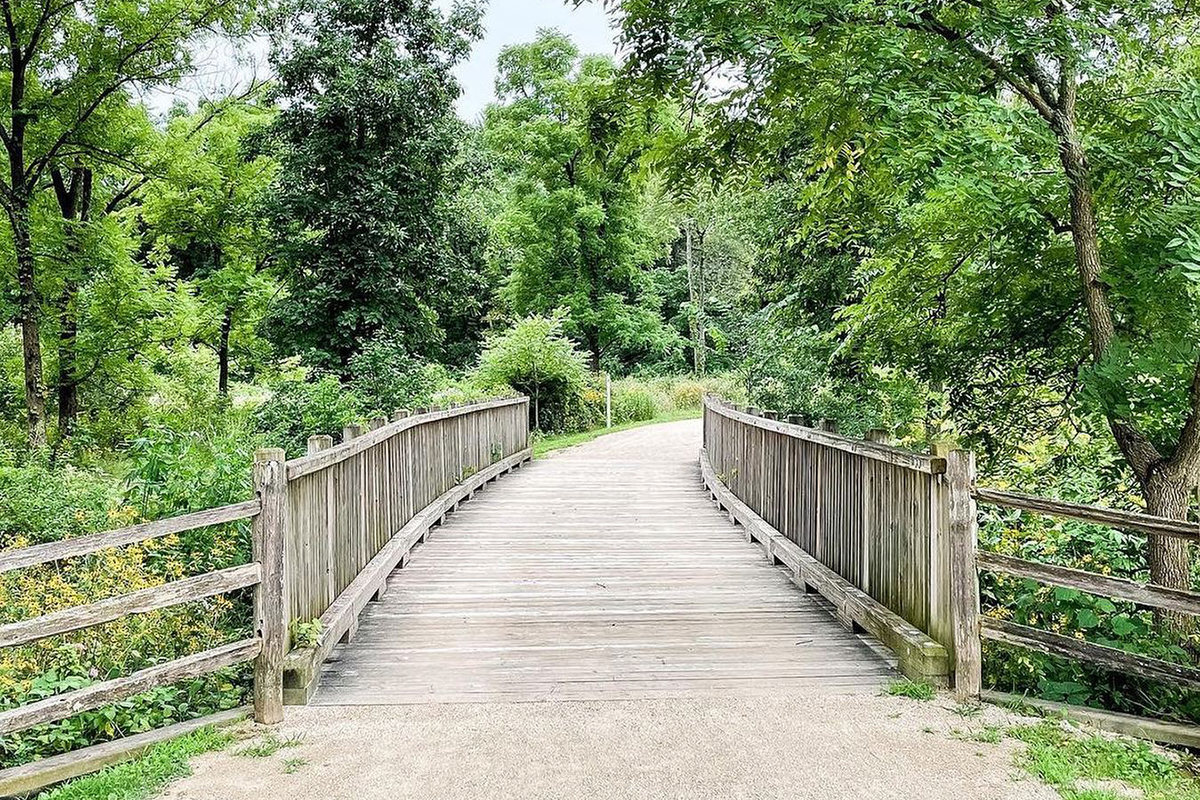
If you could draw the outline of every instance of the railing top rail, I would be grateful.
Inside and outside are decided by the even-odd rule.
[[[261,505],[258,498],[241,502],[134,525],[123,528],[6,551],[0,551],[0,574],[17,569],[136,543],[200,528],[254,517],[261,511]]]
[[[1015,509],[1135,531],[1145,534],[1165,535],[1195,541],[1200,540],[1200,523],[1172,519],[1146,514],[1056,500],[1019,493],[975,486],[971,492],[978,502]]]
[[[369,449],[403,431],[427,423],[484,410],[528,403],[529,397],[520,396],[495,399],[437,410],[402,418],[384,425],[337,446],[295,459],[287,461],[287,478],[291,480],[325,469]]]
[[[705,407],[722,416],[756,427],[891,464],[929,474],[943,474],[946,469],[946,460],[941,457],[920,454],[883,444],[856,439],[795,424],[768,419],[740,411],[724,401],[706,395],[704,399]]]

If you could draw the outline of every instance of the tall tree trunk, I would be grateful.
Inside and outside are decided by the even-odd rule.
[[[689,326],[693,349],[693,364],[694,372],[698,375],[702,375],[704,368],[704,334],[701,320],[700,295],[693,257],[692,223],[689,219],[684,225],[685,249],[685,264],[691,309],[689,317]]]
[[[62,442],[70,438],[77,424],[79,409],[79,384],[77,361],[77,341],[78,329],[77,302],[78,288],[72,281],[68,281],[59,298],[59,335],[58,354],[59,374],[57,390],[58,400],[58,441]]]
[[[1053,126],[1058,136],[1060,157],[1067,179],[1070,205],[1070,226],[1089,324],[1093,361],[1099,363],[1109,354],[1116,332],[1105,285],[1102,280],[1098,230],[1088,162],[1075,125],[1073,109],[1057,113]],[[1189,505],[1189,493],[1195,485],[1195,475],[1174,468],[1162,458],[1152,444],[1126,422],[1110,415],[1108,421],[1119,448],[1140,482],[1148,513],[1173,519],[1186,519]],[[1167,587],[1187,590],[1191,588],[1191,559],[1187,542],[1169,537],[1149,536],[1147,543],[1147,559],[1152,582]],[[1161,618],[1175,628],[1185,627],[1184,616],[1165,615]]]
[[[229,345],[233,316],[233,306],[226,306],[219,335],[218,354],[219,373],[218,378],[218,393],[225,396],[228,392],[229,360]]]
[[[14,192],[10,215],[16,260],[18,292],[18,317],[21,325],[26,405],[27,441],[31,449],[40,449],[47,444],[45,400],[40,332],[40,302],[35,281],[35,263],[30,234],[29,197],[22,191]]]
[[[83,274],[82,260],[83,250],[81,225],[89,222],[92,196],[92,170],[83,166],[75,166],[70,171],[69,181],[57,166],[51,170],[52,183],[64,223],[64,237],[68,266],[62,291],[57,302],[59,319],[57,396],[58,394],[58,443],[70,438],[76,428],[79,410],[79,383],[77,343],[78,337],[78,296]]]

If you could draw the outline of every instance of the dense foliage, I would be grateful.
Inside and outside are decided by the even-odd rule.
[[[456,116],[456,70],[482,32],[477,5],[384,0],[149,0],[140,4],[15,4],[0,81],[3,231],[0,247],[0,547],[20,547],[240,500],[249,493],[252,450],[268,444],[299,456],[313,434],[333,435],[381,414],[515,392],[529,395],[536,436],[602,427],[609,388],[614,425],[696,413],[706,390],[811,420],[832,419],[849,435],[883,427],[906,447],[958,441],[979,451],[984,480],[995,485],[1183,518],[1189,515],[1200,463],[1200,67],[1195,11],[1176,4],[950,3],[771,2],[737,6],[702,0],[622,0],[611,5],[623,33],[626,63],[584,53],[550,29],[499,54],[494,102],[470,125]],[[249,600],[239,594],[138,617],[0,654],[0,708],[63,692],[245,635]],[[230,525],[0,577],[0,610],[7,621],[245,561],[249,530]],[[1178,542],[1139,539],[1106,529],[992,512],[984,518],[983,545],[1001,552],[1184,588],[1200,584],[1195,554]],[[987,613],[1164,658],[1195,663],[1200,639],[1186,621],[1071,592],[993,578],[984,583]],[[242,702],[245,672],[224,671],[10,738],[0,744],[0,760],[12,764]],[[988,648],[986,680],[999,688],[1183,719],[1200,720],[1197,695],[1004,648]],[[201,36],[270,38],[272,80],[154,114],[139,99],[191,72]]]
[[[365,340],[385,333],[419,356],[463,359],[477,339],[487,291],[480,249],[483,233],[455,197],[462,180],[457,160],[464,128],[452,111],[459,90],[450,70],[467,54],[470,39],[478,35],[478,9],[459,4],[445,17],[430,0],[403,2],[344,0],[295,0],[274,36],[273,62],[278,78],[276,97],[283,106],[273,130],[281,171],[272,205],[276,250],[290,302],[276,306],[269,332],[284,352],[301,355],[310,364],[344,373]]]

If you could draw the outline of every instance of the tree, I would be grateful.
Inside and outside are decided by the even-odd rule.
[[[673,343],[659,312],[660,301],[647,270],[664,251],[669,233],[649,226],[641,160],[653,144],[653,120],[622,91],[612,60],[602,57],[580,57],[574,45],[560,33],[543,29],[533,43],[506,48],[499,57],[496,89],[499,100],[485,112],[484,137],[496,161],[505,197],[496,228],[504,278],[502,297],[517,315],[544,314],[566,308],[566,330],[589,352],[591,369],[598,372],[605,354],[660,353]]]
[[[278,75],[277,97],[283,107],[272,129],[281,165],[272,206],[280,271],[288,293],[273,309],[269,333],[285,352],[299,354],[315,366],[344,373],[365,342],[383,332],[415,354],[436,359],[445,352],[445,329],[479,329],[459,322],[481,318],[489,295],[484,281],[482,232],[455,200],[462,177],[456,170],[464,128],[452,109],[460,89],[451,71],[467,54],[470,41],[479,35],[479,9],[459,4],[445,17],[430,0],[365,0],[298,0],[285,6],[285,17],[273,34],[272,62]]]
[[[175,114],[162,147],[163,174],[148,187],[143,212],[156,261],[172,268],[173,273],[194,288],[202,310],[193,336],[216,351],[218,362],[217,390],[221,395],[228,392],[232,344],[240,338],[250,347],[275,286],[268,273],[270,249],[263,205],[278,166],[269,155],[253,152],[253,143],[272,122],[275,110],[255,103],[204,106],[194,115]]]
[[[531,397],[534,430],[542,430],[542,404],[549,404],[556,418],[562,418],[566,407],[585,386],[587,377],[582,356],[564,333],[564,322],[561,315],[545,316],[531,315],[491,339],[486,347],[472,376],[477,384],[486,388],[507,387]]]
[[[32,448],[46,443],[45,392],[41,341],[42,303],[31,215],[35,197],[54,168],[69,170],[78,152],[91,152],[88,128],[99,113],[112,104],[121,104],[131,89],[169,82],[189,64],[187,43],[200,32],[218,25],[236,26],[242,5],[234,0],[156,0],[136,6],[103,1],[93,3],[40,1],[15,3],[5,0],[0,7],[6,34],[4,48],[8,67],[2,85],[9,114],[0,127],[0,139],[8,164],[7,174],[0,179],[0,202],[9,220],[13,244],[17,318],[22,332],[27,437]]]
[[[1150,513],[1182,519],[1200,470],[1200,319],[1188,228],[1199,188],[1195,141],[1195,80],[1189,66],[1196,19],[1188,7],[1136,1],[1117,8],[1047,0],[1031,3],[772,3],[724,7],[708,0],[625,0],[623,28],[638,71],[657,85],[681,78],[689,91],[711,90],[709,69],[725,68],[732,79],[726,139],[752,138],[774,152],[776,173],[805,177],[817,204],[848,203],[864,186],[899,202],[876,210],[909,213],[899,200],[907,192],[944,212],[957,198],[991,196],[991,220],[1038,226],[1017,282],[1029,294],[1029,313],[1059,338],[1076,320],[1090,369],[1079,371],[1117,446],[1139,482]],[[977,308],[994,324],[1002,315],[981,288],[1013,277],[997,272],[990,241],[941,214],[921,248],[926,266],[938,260],[942,292],[904,281],[904,255],[873,251],[866,296],[894,305],[907,293],[910,328],[951,327],[959,340],[971,338],[971,320],[951,318],[947,301],[957,283],[985,275],[970,290],[979,293]],[[1148,557],[1152,580],[1172,588],[1190,585],[1190,559],[1185,541],[1151,536]],[[880,246],[898,229],[885,218],[865,241]],[[999,240],[1009,256],[1023,245],[1011,229]]]

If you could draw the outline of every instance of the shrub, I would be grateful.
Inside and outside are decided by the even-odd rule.
[[[612,415],[614,424],[622,424],[650,420],[657,416],[658,410],[653,393],[647,386],[631,381],[619,381],[612,384]]]
[[[393,337],[386,337],[371,342],[350,361],[351,390],[359,400],[361,409],[368,416],[379,413],[387,415],[399,408],[411,409],[431,405],[437,392],[450,384],[450,377],[445,367],[424,360],[410,354],[405,346]]]
[[[32,463],[21,467],[0,467],[0,546],[11,548],[58,540],[127,524],[135,519],[136,511],[122,507],[122,490],[119,482],[106,475],[69,466],[52,471],[43,464]]]
[[[827,418],[837,421],[842,432],[852,436],[859,436],[872,428],[896,429],[916,418],[923,410],[924,394],[915,381],[899,371],[869,367],[837,357],[835,341],[815,328],[793,328],[768,320],[758,325],[741,372],[751,403],[762,408],[776,410],[781,416],[796,414],[814,419]]]
[[[570,430],[573,420],[583,413],[583,395],[588,383],[588,376],[583,357],[564,333],[562,315],[547,317],[533,314],[489,341],[472,376],[473,383],[487,391],[505,387],[530,397],[534,426],[540,430]]]
[[[314,381],[288,380],[278,385],[270,398],[257,407],[254,413],[254,427],[269,445],[283,447],[291,458],[305,453],[308,437],[317,434],[325,434],[338,437],[344,427],[358,419],[362,402],[354,393],[345,389],[335,376],[328,375]]]
[[[704,394],[707,390],[705,384],[696,380],[688,380],[684,379],[674,383],[669,390],[671,401],[676,408],[699,408]]]

